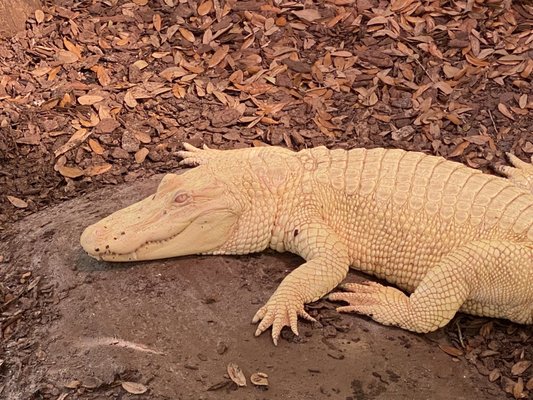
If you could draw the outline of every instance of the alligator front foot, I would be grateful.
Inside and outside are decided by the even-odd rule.
[[[272,327],[272,338],[275,345],[277,345],[281,330],[286,326],[289,326],[295,335],[299,335],[297,324],[298,316],[310,321],[315,322],[317,321],[307,313],[304,308],[304,303],[298,294],[288,289],[278,289],[272,296],[264,306],[259,309],[253,318],[252,323],[260,322],[254,336],[258,336],[270,327]]]

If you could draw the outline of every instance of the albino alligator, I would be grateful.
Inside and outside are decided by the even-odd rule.
[[[503,167],[500,171],[510,179],[486,174],[458,163],[416,152],[379,149],[329,150],[323,147],[294,152],[276,146],[222,151],[205,148],[201,150],[185,143],[181,164],[198,167],[179,175],[169,174],[164,177],[154,195],[115,213],[86,229],[81,236],[82,247],[93,257],[108,261],[146,260],[194,254],[246,254],[270,248],[299,254],[307,261],[287,276],[268,301],[252,319],[258,323],[256,336],[272,326],[272,338],[276,344],[282,327],[289,326],[296,335],[298,316],[312,320],[303,305],[321,298],[337,286],[346,276],[350,266],[383,279],[412,294],[408,296],[396,288],[375,283],[347,284],[344,292],[330,294],[329,299],[346,301],[349,305],[337,309],[370,315],[376,321],[418,332],[428,332],[443,326],[460,310],[471,314],[505,318],[527,324],[533,321],[533,166],[510,156],[515,168]]]

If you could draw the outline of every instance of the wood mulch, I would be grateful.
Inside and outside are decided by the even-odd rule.
[[[294,149],[322,145],[330,147],[395,147],[440,155],[486,171],[504,161],[507,150],[528,161],[533,153],[533,90],[533,5],[528,1],[470,0],[463,1],[371,0],[285,1],[186,0],[60,0],[50,1],[27,22],[27,30],[0,42],[0,239],[10,223],[46,207],[100,188],[139,179],[178,168],[175,153],[183,141],[220,148],[279,145]],[[533,330],[512,324],[466,319],[465,325],[449,326],[451,347],[443,349],[452,356],[465,358],[513,398],[526,398],[533,394]],[[0,283],[1,337],[6,342],[17,338],[16,323],[5,324],[18,303],[15,298],[20,282],[10,285]]]

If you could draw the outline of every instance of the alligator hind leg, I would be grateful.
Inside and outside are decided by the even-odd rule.
[[[410,296],[391,286],[386,286],[373,282],[367,282],[363,284],[347,284],[342,286],[347,292],[334,293],[329,295],[329,299],[336,301],[344,301],[350,304],[336,309],[341,312],[355,312],[371,316],[376,321],[386,325],[392,325],[416,332],[429,332],[446,325],[469,297],[471,280],[467,279],[469,268],[473,261],[478,258],[476,253],[467,248],[454,251],[446,256],[436,265],[428,271],[415,290]]]
[[[331,293],[328,297],[331,301],[346,301],[350,305],[338,307],[337,312],[354,312],[370,316],[376,321],[386,325],[392,325],[416,332],[429,332],[437,329],[447,324],[459,309],[468,296],[469,289],[465,279],[454,280],[454,274],[451,269],[445,266],[441,266],[428,274],[410,297],[392,286],[386,286],[373,282],[366,282],[362,284],[346,284],[341,287],[348,292]]]
[[[507,177],[514,184],[527,190],[533,193],[533,164],[525,162],[521,160],[517,157],[511,153],[507,153],[508,158],[513,167],[507,166],[500,166],[496,168],[498,172]],[[533,156],[532,161],[533,163]]]
[[[433,267],[427,273],[410,296],[395,288],[374,283],[358,284],[350,284],[343,286],[349,292],[329,294],[329,300],[348,302],[348,306],[338,307],[338,311],[351,311],[371,316],[375,320],[386,325],[394,325],[416,332],[430,332],[447,324],[459,309],[472,314],[493,317],[506,318],[516,322],[528,324],[533,322],[533,289],[532,250],[527,244],[507,241],[473,241],[447,254]]]
[[[430,332],[447,324],[459,310],[478,315],[506,318],[519,323],[533,323],[533,271],[531,267],[533,251],[527,244],[505,241],[476,241],[454,250],[442,258],[439,263],[430,269],[410,296],[397,289],[375,283],[345,285],[347,292],[330,294],[329,299],[336,301],[346,301],[349,305],[338,308],[339,311],[354,312],[369,315],[375,320],[386,325],[395,325],[405,329],[417,332]]]

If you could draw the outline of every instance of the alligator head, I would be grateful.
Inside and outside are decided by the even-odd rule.
[[[263,169],[265,164],[260,162],[259,175],[246,166],[247,160],[240,158],[238,150],[222,151],[207,149],[197,149],[189,145],[184,145],[188,151],[181,152],[184,165],[200,165],[181,174],[169,174],[164,177],[155,193],[141,201],[116,212],[85,229],[80,240],[83,249],[92,257],[103,260],[120,262],[138,260],[148,260],[195,254],[243,254],[263,250],[269,245],[277,201],[271,187],[272,176],[278,179],[279,175]],[[253,160],[252,164],[257,165],[259,158]],[[264,175],[269,176],[267,180],[260,178]]]

